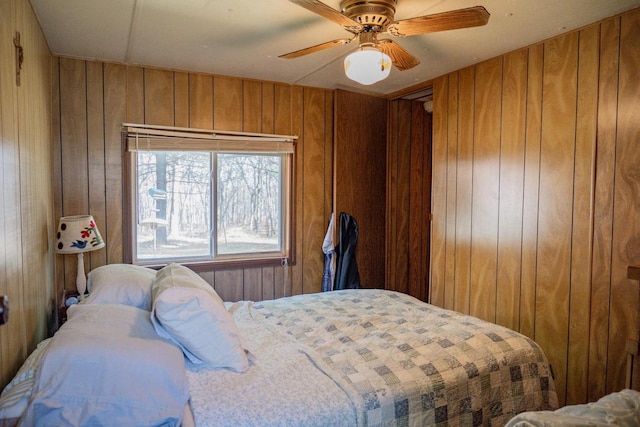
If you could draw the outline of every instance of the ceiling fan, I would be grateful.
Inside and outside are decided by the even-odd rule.
[[[378,74],[375,81],[361,83],[370,84],[383,79],[389,74],[390,63],[401,71],[411,69],[419,64],[420,61],[391,39],[378,39],[379,34],[400,37],[486,25],[490,15],[483,6],[467,8],[395,21],[395,8],[398,0],[341,0],[339,11],[318,0],[288,0],[339,25],[354,35],[348,38],[337,39],[281,55],[280,58],[290,59],[313,53],[336,46],[348,44],[358,40],[359,52],[367,52],[370,62],[363,70]],[[348,71],[355,59],[345,58],[345,69],[347,76],[353,78]]]

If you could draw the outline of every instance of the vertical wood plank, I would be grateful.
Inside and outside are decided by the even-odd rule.
[[[423,202],[421,231],[422,237],[422,247],[423,259],[422,278],[421,280],[423,285],[417,297],[423,301],[428,301],[429,289],[430,256],[431,230],[431,195],[432,163],[432,114],[428,112],[423,112],[424,118],[423,123],[424,127],[423,132],[423,187],[423,193],[422,198]]]
[[[174,125],[178,127],[190,127],[189,110],[189,74],[182,72],[174,72],[174,98],[175,102],[174,111],[175,116],[174,119]]]
[[[603,396],[606,390],[609,334],[608,326],[610,313],[612,241],[613,237],[613,206],[616,139],[620,26],[620,19],[616,18],[602,23],[600,33],[600,64],[598,91],[598,105],[595,188],[594,205],[593,246],[591,288],[591,315],[590,319],[588,396],[590,400],[596,400],[598,396]]]
[[[214,272],[214,288],[223,301],[234,302],[244,300],[244,290],[242,284],[244,282],[243,275],[245,271],[241,269],[239,270],[219,270]]]
[[[48,43],[37,19],[29,2],[24,1],[25,19],[29,26],[33,42],[30,48],[34,57],[36,65],[33,70],[33,77],[37,82],[29,102],[37,103],[38,114],[36,118],[38,125],[30,124],[31,128],[35,130],[39,163],[36,167],[39,171],[38,180],[31,196],[35,199],[36,222],[45,226],[40,235],[40,241],[36,244],[48,245],[52,238],[55,220],[52,216],[54,203],[53,199],[55,190],[52,180],[54,166],[51,155],[52,147],[51,125],[52,109],[51,64],[53,59],[50,54]],[[51,267],[54,263],[54,255],[43,247],[40,252],[34,269],[31,273],[30,282],[37,284],[35,288],[41,297],[37,302],[40,308],[34,309],[40,313],[39,321],[41,326],[33,337],[32,346],[28,350],[33,350],[38,341],[51,334],[55,329],[55,319],[50,313],[56,309],[55,275]],[[39,203],[44,197],[47,201],[46,205]],[[29,253],[33,253],[33,248],[28,248]],[[41,191],[44,186],[46,191]]]
[[[204,129],[214,129],[213,98],[213,77],[209,75],[197,74],[189,74],[189,113],[190,127]]]
[[[501,122],[500,177],[497,283],[496,323],[517,330],[519,326],[520,293],[523,203],[523,192],[526,118],[527,50],[520,50],[504,56],[504,61],[502,98],[503,102]]]
[[[243,115],[243,83],[241,79],[222,76],[215,76],[213,80],[213,89],[214,97],[213,102],[214,128],[219,130],[242,131]]]
[[[85,61],[63,58],[60,61],[60,89],[63,96],[61,100],[61,134],[63,151],[61,156],[62,164],[62,177],[64,190],[63,197],[63,215],[78,215],[86,213],[88,208],[88,186],[87,143],[87,116],[86,93],[86,65]],[[71,263],[76,263],[73,258]],[[76,287],[74,282],[71,287]]]
[[[455,269],[454,310],[468,314],[470,309],[471,251],[471,239],[473,180],[474,121],[475,67],[469,67],[459,72],[459,95],[461,100],[459,108],[458,133],[458,162],[461,167],[457,169],[456,196],[456,228]]]
[[[145,124],[144,75],[144,69],[140,67],[134,67],[128,66],[126,69],[126,85],[125,89],[126,101],[126,118],[128,123]],[[121,254],[124,261],[131,262],[133,257],[134,247],[132,232],[132,228],[129,224],[129,221],[135,221],[135,213],[131,212],[128,219],[121,214],[120,217],[122,224],[122,242],[124,246],[122,247]],[[123,154],[127,148],[123,146],[121,149],[123,153],[121,172],[130,176],[130,168],[132,167],[133,159]],[[123,207],[127,207],[131,211],[133,211],[132,200],[123,200]],[[107,243],[107,251],[110,252],[110,247],[108,238]],[[127,193],[123,187],[123,195]],[[112,153],[115,155],[115,146]],[[112,259],[109,253],[107,258]],[[111,217],[107,221],[112,222]],[[113,179],[113,174],[109,176]],[[110,126],[114,125],[111,121]],[[115,156],[113,161],[116,161]]]
[[[275,134],[275,85],[272,83],[263,82],[261,86],[261,101],[262,107],[260,119],[262,132],[267,133]]]
[[[27,354],[26,337],[27,333],[25,316],[17,317],[18,314],[24,313],[22,292],[24,285],[21,264],[22,242],[20,222],[21,213],[20,196],[20,179],[19,175],[20,163],[19,148],[18,93],[15,83],[13,38],[15,29],[16,13],[16,2],[0,2],[0,51],[3,55],[0,64],[0,153],[0,193],[3,202],[0,208],[0,290],[10,298],[13,321],[0,329],[0,386],[4,387],[14,376]]]
[[[499,200],[499,170],[501,98],[502,86],[502,58],[496,58],[477,65],[475,103],[476,120],[474,130],[473,196],[472,209],[471,274],[471,297],[470,314],[485,320],[495,321],[496,309],[496,277]]]
[[[262,100],[262,96],[261,92],[262,88],[260,82],[256,81],[243,81],[243,130],[246,132],[261,132]]]
[[[59,83],[59,58],[52,58],[51,74],[52,96],[52,120],[51,125],[52,129],[53,159],[53,171],[52,178],[54,182],[54,205],[53,209],[54,223],[52,230],[57,228],[59,218],[63,216],[62,195],[63,189],[62,185],[61,154],[60,102],[61,97]],[[55,262],[55,285],[56,305],[59,305],[63,293],[65,276],[64,265],[62,262]],[[1,200],[7,200],[3,196]],[[60,326],[56,322],[56,327]],[[0,187],[5,187],[1,184]]]
[[[398,133],[399,120],[398,113],[400,100],[391,100],[388,105],[388,121],[386,165],[387,176],[386,181],[387,185],[386,200],[386,205],[387,213],[386,217],[385,234],[386,255],[385,278],[386,288],[389,290],[399,290],[399,284],[396,276],[397,242],[397,232],[396,228],[397,220],[396,216],[398,215],[396,203],[398,188],[397,189]]]
[[[61,132],[61,162],[63,193],[62,204],[64,216],[86,214],[88,209],[88,191],[87,136],[86,75],[86,65],[84,61],[73,59],[60,59],[60,66],[61,116],[60,120]],[[65,264],[65,271],[77,271],[77,257],[58,255],[57,259]],[[71,275],[65,275],[65,289],[75,289],[75,277]]]
[[[459,106],[458,102],[459,92],[459,73],[456,72],[449,74],[448,112],[447,148],[446,199],[446,212],[456,212],[457,184],[458,128],[458,112]],[[445,230],[446,235],[445,252],[445,275],[444,279],[446,285],[444,297],[444,308],[453,309],[456,291],[455,270],[456,259],[455,255],[456,235],[456,215],[447,215]]]
[[[322,283],[322,274],[324,262],[324,257],[321,249],[324,236],[323,232],[327,221],[324,215],[324,191],[325,187],[324,174],[324,148],[325,140],[324,115],[325,103],[324,90],[320,89],[305,88],[303,93],[304,98],[303,113],[303,129],[304,149],[302,161],[304,181],[302,204],[300,207],[302,211],[303,237],[302,255],[305,260],[302,275],[302,293],[320,292]]]
[[[294,128],[293,124],[294,120],[293,101],[293,96],[292,87],[284,84],[276,84],[274,87],[274,104],[273,108],[274,120],[274,133],[281,134],[301,135],[299,127]],[[286,296],[291,294],[291,267],[278,267],[274,269],[274,298]],[[296,221],[294,224],[294,244],[298,245],[297,238],[300,225],[297,221],[298,216],[296,212]],[[296,170],[296,194],[301,183],[302,178]],[[296,144],[296,152],[300,149],[301,143],[299,138]],[[294,209],[298,212],[299,206]],[[296,115],[296,121],[299,116]]]
[[[396,233],[397,245],[396,270],[397,290],[403,292],[409,292],[409,266],[410,252],[409,248],[410,224],[410,205],[411,201],[410,192],[411,148],[411,122],[406,118],[411,117],[411,102],[407,100],[401,100],[399,106],[398,143],[397,177],[397,189],[396,206],[397,216]]]
[[[295,206],[295,234],[293,238],[295,241],[295,249],[298,254],[303,254],[304,232],[305,226],[303,212],[304,180],[304,154],[306,146],[306,142],[304,138],[304,88],[300,86],[294,86],[291,90],[290,111],[291,117],[290,119],[292,134],[300,136],[296,145],[295,162],[296,173]],[[302,284],[305,259],[302,255],[296,258],[296,265],[284,268],[283,287],[283,291],[285,296],[295,295],[303,293],[303,282]]]
[[[274,88],[274,132],[277,134],[287,134],[299,136],[301,134],[296,133],[293,127],[293,117],[294,113],[292,104],[293,100],[292,87],[287,85],[277,84]]]
[[[87,213],[92,214],[100,230],[106,222],[106,202],[104,189],[106,185],[105,153],[104,130],[104,99],[103,64],[99,62],[87,62],[86,70],[87,76],[87,138],[89,185],[89,204]],[[107,250],[97,250],[84,255],[84,259],[89,263],[86,272],[106,264],[107,260]]]
[[[19,163],[18,172],[20,199],[20,228],[24,224],[37,224],[37,211],[33,203],[38,200],[34,196],[38,179],[38,148],[34,132],[36,127],[21,118],[27,116],[37,121],[38,111],[38,105],[29,102],[34,93],[32,85],[36,84],[33,72],[38,64],[32,64],[36,67],[24,68],[21,74],[21,86],[18,90],[17,107],[18,125],[17,129],[18,141],[18,155]],[[22,286],[20,297],[24,315],[23,320],[26,332],[26,346],[21,350],[30,352],[35,346],[35,337],[42,334],[41,312],[36,312],[36,306],[41,306],[38,302],[38,287]],[[21,252],[20,256],[24,284],[33,283],[33,273],[38,268],[35,248],[43,248],[47,241],[40,241],[41,234],[34,229],[27,239],[20,244]],[[22,45],[24,49],[24,59],[29,63],[37,59],[31,49],[31,33],[26,17],[25,2],[16,1],[16,15],[15,28],[22,33]],[[42,198],[46,200],[46,194],[42,194]]]
[[[275,279],[275,267],[266,267],[261,269],[262,279],[262,289],[263,293],[260,300],[271,300],[275,298],[275,288],[276,284]]]
[[[126,121],[129,107],[139,106],[134,101],[135,97],[130,98],[127,94],[135,80],[131,79],[126,66],[114,64],[104,64],[104,84],[105,158],[105,168],[107,172],[105,183],[106,215],[106,228],[100,231],[105,239],[107,251],[107,263],[122,263],[124,258],[123,249],[123,219],[122,215],[123,207],[123,187],[122,183],[123,169],[123,152],[121,138],[121,124]],[[139,88],[134,86],[134,92]],[[142,105],[142,100],[138,100]]]
[[[262,269],[258,268],[253,268],[249,269],[243,269],[243,281],[244,287],[243,292],[242,299],[250,301],[261,301],[263,296],[263,282]]]
[[[11,315],[9,323],[0,327],[0,389],[9,382],[35,344],[46,336],[53,319],[48,318],[54,296],[54,253],[51,245],[54,234],[54,208],[53,192],[57,190],[52,183],[53,154],[52,121],[52,82],[50,73],[58,70],[57,64],[51,69],[51,59],[44,37],[28,0],[0,2],[0,201],[0,295],[7,295],[10,301]],[[16,31],[20,33],[24,56],[24,63],[20,77],[20,87],[16,85],[14,36]],[[56,120],[54,129],[59,127]]]
[[[126,121],[130,123],[142,124],[145,123],[144,102],[144,68],[128,66],[126,70]]]
[[[145,68],[144,73],[144,100],[145,124],[172,126],[174,125],[175,110],[174,99],[174,85],[173,72],[162,70],[149,68]]]
[[[579,50],[577,108],[576,145],[573,197],[573,214],[571,268],[571,283],[568,348],[569,353],[567,369],[567,404],[576,404],[587,401],[587,385],[589,342],[589,323],[591,263],[584,260],[590,260],[592,255],[593,193],[593,184],[595,176],[595,160],[597,113],[597,92],[592,89],[598,86],[599,56],[599,25],[593,25],[579,32]]]
[[[24,283],[22,294],[23,301],[17,301],[26,319],[26,351],[31,352],[39,341],[45,337],[49,330],[52,297],[52,278],[48,273],[48,267],[53,263],[53,254],[48,251],[51,236],[49,232],[52,227],[50,215],[53,202],[51,179],[52,173],[50,136],[51,104],[48,47],[29,2],[22,0],[16,2],[16,29],[21,32],[24,50],[24,61],[31,66],[23,68],[21,88],[18,92],[18,116],[21,194],[20,199],[21,208],[20,217],[22,233],[30,237],[22,242],[21,265]]]
[[[559,400],[563,404],[566,396],[567,348],[571,251],[571,237],[572,213],[577,85],[578,38],[576,32],[568,35],[555,38],[545,43],[543,97],[539,215],[538,254],[535,339],[542,345],[553,367]]]
[[[615,180],[613,233],[612,249],[614,254],[611,267],[612,275],[611,304],[618,309],[611,311],[610,327],[609,362],[607,368],[607,393],[617,390],[625,378],[625,339],[637,339],[638,294],[637,283],[627,279],[627,266],[640,264],[640,226],[637,215],[640,210],[640,161],[640,128],[639,123],[640,77],[638,73],[640,65],[640,11],[636,10],[621,17],[620,32],[620,46],[618,115]],[[628,213],[635,213],[635,218],[631,219]]]
[[[38,106],[29,102],[34,90],[29,83],[36,83],[33,79],[33,71],[30,67],[21,73],[21,86],[18,90],[17,107],[18,125],[17,129],[18,141],[18,158],[19,162],[18,171],[20,215],[18,224],[22,228],[24,224],[37,224],[37,210],[34,203],[38,203],[38,198],[34,197],[37,188],[39,168],[38,159],[39,149],[35,133],[35,127],[20,118],[29,116],[37,120]],[[40,267],[37,263],[38,259],[38,249],[46,247],[48,239],[41,239],[41,232],[33,230],[28,234],[29,238],[20,243],[20,266],[22,270],[23,285],[19,297],[23,312],[23,322],[26,333],[24,337],[26,344],[20,350],[30,352],[35,346],[37,336],[42,336],[43,323],[40,321],[43,315],[42,311],[36,311],[36,307],[40,307],[38,287],[23,286],[34,281],[34,273]],[[22,34],[22,44],[25,50],[23,58],[27,61],[34,60],[33,52],[29,52],[30,44],[28,27],[24,21],[24,11],[22,3],[16,2],[17,28]],[[42,198],[46,200],[46,195],[43,190]]]
[[[543,56],[543,43],[528,48],[527,103],[525,141],[525,157],[524,172],[522,244],[521,287],[520,316],[520,332],[533,339],[535,334],[535,315],[537,256],[538,216],[539,178],[540,168],[540,148],[542,109]]]
[[[432,213],[433,217],[432,226],[430,294],[429,303],[442,307],[444,303],[444,295],[446,284],[444,279],[445,269],[446,218],[447,214],[446,207],[446,166],[447,130],[448,77],[444,76],[434,80],[433,89],[434,102],[433,123],[433,137],[432,200]]]
[[[289,271],[289,267],[275,267],[274,270],[274,298],[281,298],[290,295],[290,279],[291,275]]]
[[[409,252],[408,256],[409,264],[409,277],[407,293],[414,296],[419,295],[421,290],[426,284],[421,283],[424,254],[422,252],[422,236],[421,229],[423,212],[422,211],[423,202],[422,197],[424,149],[423,140],[423,108],[421,103],[415,102],[411,102],[411,121],[410,148],[410,172],[409,187],[410,203],[408,211],[409,215],[409,230],[413,230],[409,235]]]

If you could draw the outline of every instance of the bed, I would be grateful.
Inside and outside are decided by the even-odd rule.
[[[371,289],[349,290],[295,296],[271,301],[224,303],[198,275],[174,263],[156,273],[136,266],[110,265],[89,273],[90,298],[68,310],[68,320],[54,336],[40,345],[0,397],[0,416],[25,425],[181,425],[213,426],[222,425],[298,426],[327,425],[367,426],[382,425],[503,426],[519,412],[557,410],[557,397],[546,356],[532,340],[508,329],[472,317],[434,307],[402,293]]]

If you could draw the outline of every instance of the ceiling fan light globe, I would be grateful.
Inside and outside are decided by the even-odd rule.
[[[390,73],[392,63],[390,57],[384,53],[375,49],[371,48],[369,49],[362,49],[348,55],[345,59],[344,63],[345,73],[348,78],[363,85],[371,85],[388,77]]]

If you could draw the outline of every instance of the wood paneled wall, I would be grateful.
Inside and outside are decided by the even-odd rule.
[[[403,100],[396,100],[389,103],[388,114],[387,154],[386,249],[386,285],[387,289],[403,292],[425,301],[428,297],[429,281],[431,193],[432,114],[425,111],[422,102]]]
[[[385,99],[339,90],[335,91],[335,140],[334,173],[335,197],[334,207],[336,214],[336,233],[339,228],[339,213],[346,212],[353,216],[358,224],[358,240],[356,250],[356,257],[362,288],[384,288],[385,248],[385,194],[386,166],[385,162],[387,121],[387,103]]]
[[[106,243],[106,249],[89,253],[84,257],[86,272],[103,264],[123,262],[123,240],[122,207],[123,201],[121,127],[123,122],[225,130],[298,135],[296,166],[296,265],[288,267],[209,271],[200,273],[226,301],[271,299],[280,296],[321,291],[324,254],[321,249],[332,199],[333,117],[333,92],[328,90],[227,77],[103,63],[55,57],[54,71],[56,106],[54,117],[55,149],[59,168],[56,172],[56,216],[89,213],[94,215]],[[58,289],[75,287],[75,259],[59,256],[60,266]]]
[[[51,107],[50,52],[28,0],[2,0],[0,6],[0,199],[0,296],[8,295],[10,304],[9,323],[0,326],[0,390],[8,383],[37,343],[47,336],[51,321],[48,314],[53,313],[54,295],[53,241],[55,230],[53,214],[53,190],[51,178],[53,165],[51,145]],[[16,83],[16,65],[13,41],[16,31],[20,32],[20,38],[24,56],[20,87]]]
[[[627,265],[640,263],[640,121],[640,9],[440,77],[434,81],[433,209],[431,303],[467,313],[518,330],[539,342],[553,365],[561,405],[591,401],[624,387],[627,337],[637,337],[636,324],[638,301],[637,285],[626,278]]]

